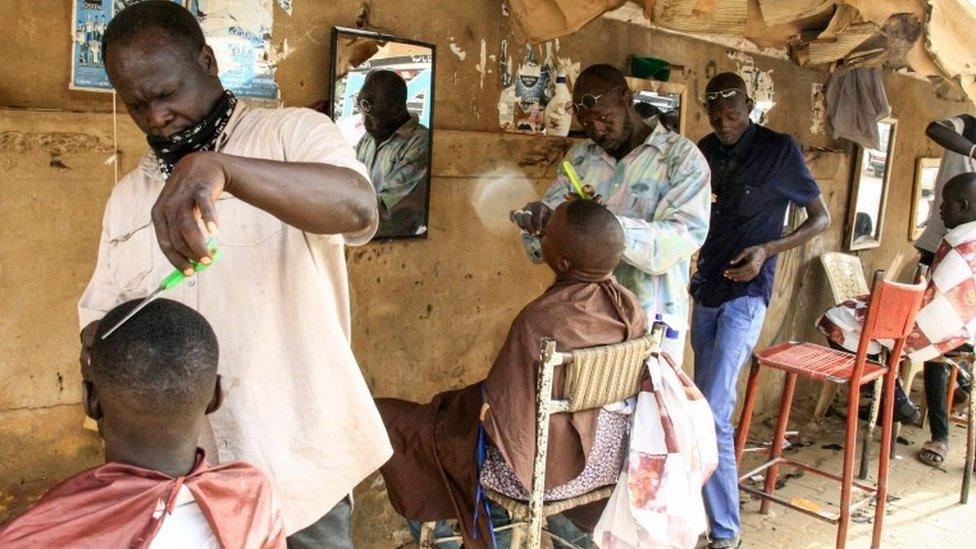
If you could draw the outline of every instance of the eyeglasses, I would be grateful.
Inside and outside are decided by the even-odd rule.
[[[359,109],[362,113],[366,114],[370,113],[372,107],[370,103],[365,99],[358,99],[357,106],[358,104]]]
[[[736,88],[731,88],[712,92],[706,92],[702,97],[702,102],[706,103],[714,101],[720,98],[725,99],[733,97],[743,91]]]
[[[598,95],[585,94],[581,97],[579,103],[573,102],[570,106],[570,111],[577,115],[585,110],[590,110],[598,107],[600,98],[619,92],[624,91],[618,87]]]

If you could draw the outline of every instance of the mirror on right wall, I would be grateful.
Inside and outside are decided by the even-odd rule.
[[[941,165],[941,158],[918,158],[916,166],[908,234],[909,239],[913,241],[917,240],[923,232],[932,213],[938,213],[932,211],[935,195],[935,185]]]
[[[660,121],[668,128],[677,133],[684,134],[685,130],[686,88],[683,84],[627,77],[626,80],[634,96],[634,106],[645,120],[653,116],[660,116]]]
[[[854,173],[847,232],[848,249],[852,251],[879,247],[880,245],[891,170],[897,123],[892,117],[878,122],[879,136],[879,149],[872,149],[857,145],[856,150],[857,155]]]

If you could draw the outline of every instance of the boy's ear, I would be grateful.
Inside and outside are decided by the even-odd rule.
[[[218,374],[216,378],[214,393],[211,401],[208,405],[205,414],[211,414],[219,409],[223,402],[222,377]]]
[[[95,387],[90,381],[86,380],[82,382],[83,394],[83,406],[86,414],[94,420],[99,421],[103,418],[103,413],[101,409],[100,404]]]

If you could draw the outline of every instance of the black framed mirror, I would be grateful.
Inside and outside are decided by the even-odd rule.
[[[332,31],[332,69],[330,73],[329,113],[370,173],[377,195],[381,226],[373,240],[427,237],[428,220],[436,48],[432,44],[365,30],[335,27]]]

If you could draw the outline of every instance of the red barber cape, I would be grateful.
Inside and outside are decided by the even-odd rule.
[[[0,529],[0,548],[40,547],[143,548],[148,546],[174,507],[180,487],[185,485],[192,494],[201,512],[205,516],[221,546],[227,548],[285,548],[285,539],[281,516],[269,482],[261,471],[244,462],[233,462],[212,467],[207,464],[203,451],[198,449],[197,462],[189,475],[173,478],[157,471],[111,462],[76,475],[49,491],[34,508]]]

